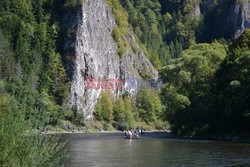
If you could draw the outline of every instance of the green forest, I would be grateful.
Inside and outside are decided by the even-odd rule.
[[[142,90],[138,92],[137,97],[130,99],[130,105],[127,109],[123,104],[127,98],[126,96],[114,103],[111,96],[106,95],[102,96],[97,105],[95,112],[97,120],[109,122],[114,120],[116,128],[123,130],[126,126],[132,128],[138,126],[148,129],[152,128],[163,129],[169,126],[174,133],[179,135],[193,137],[205,137],[229,134],[246,133],[250,130],[249,99],[249,80],[248,78],[250,65],[249,60],[250,30],[247,29],[238,39],[232,40],[219,29],[217,31],[219,25],[212,26],[207,22],[214,16],[219,17],[221,10],[228,9],[228,4],[214,4],[208,7],[206,16],[194,17],[190,17],[190,12],[195,5],[205,3],[200,1],[179,1],[169,0],[166,2],[155,0],[126,0],[122,1],[116,0],[108,0],[116,19],[117,27],[114,31],[114,37],[118,43],[118,53],[123,46],[119,47],[119,43],[122,42],[122,37],[128,35],[128,31],[122,31],[128,27],[132,28],[136,36],[137,40],[144,52],[159,72],[161,77],[164,81],[163,89],[159,91]],[[121,115],[121,110],[126,115],[132,118],[128,119]],[[132,106],[132,113],[125,113],[130,111]],[[210,28],[211,32],[206,31]]]
[[[125,130],[140,127],[146,130],[162,130],[170,128],[174,134],[191,137],[210,137],[222,135],[232,135],[249,132],[250,128],[250,78],[250,30],[246,29],[240,37],[234,40],[230,39],[227,32],[218,29],[220,18],[216,23],[215,27],[211,28],[211,19],[221,15],[221,11],[225,10],[229,6],[215,4],[208,7],[206,16],[190,18],[190,11],[197,4],[204,5],[202,0],[106,0],[113,12],[117,25],[113,31],[112,35],[118,46],[117,52],[122,58],[127,44],[123,39],[133,30],[137,41],[142,49],[159,73],[164,82],[162,90],[157,91],[151,90],[140,90],[135,97],[131,97],[126,94],[117,99],[108,91],[102,93],[96,105],[94,113],[95,120],[90,122],[86,121],[83,114],[78,112],[77,107],[69,108],[67,102],[70,92],[71,79],[68,73],[68,67],[71,62],[64,52],[62,44],[63,38],[71,35],[64,28],[62,24],[62,15],[69,14],[74,15],[85,1],[82,0],[0,0],[0,166],[41,166],[58,166],[65,155],[63,149],[64,143],[58,142],[58,137],[48,137],[41,133],[61,126],[65,120],[77,126],[84,126],[88,127],[99,126],[105,130]]]

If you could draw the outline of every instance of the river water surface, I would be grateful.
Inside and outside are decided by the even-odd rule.
[[[148,133],[143,135],[142,139],[134,140],[127,140],[123,139],[123,134],[119,133],[113,134],[66,134],[62,135],[62,140],[68,140],[67,147],[69,158],[65,163],[65,167],[128,167],[159,167],[174,166],[178,167],[187,166],[219,166],[223,167],[234,166],[250,166],[250,144],[246,143],[239,143],[215,141],[189,140],[174,138],[171,134],[165,133]]]

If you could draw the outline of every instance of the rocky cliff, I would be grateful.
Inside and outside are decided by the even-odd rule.
[[[232,23],[233,25],[233,32],[232,37],[235,39],[239,37],[244,31],[246,28],[250,28],[250,4],[249,0],[234,0],[231,7],[230,11],[230,15],[227,17],[227,21]]]
[[[202,13],[205,19],[206,31],[210,31],[210,36],[212,39],[215,38],[220,38],[231,39],[233,40],[240,36],[243,33],[245,29],[250,28],[250,4],[249,0],[218,0],[220,1],[212,0],[205,0],[202,6],[201,4],[201,7],[205,9]]]
[[[190,7],[189,12],[188,12],[190,17],[192,18],[190,19],[196,19],[194,18],[199,17],[201,16],[201,12],[200,5],[199,1],[195,0],[187,0],[184,2],[184,6],[191,6],[193,7]]]
[[[116,25],[115,20],[110,8],[107,4],[105,0],[86,0],[81,6],[79,10],[73,17],[72,21],[77,22],[77,26],[75,26],[75,41],[71,40],[67,42],[65,47],[67,48],[73,44],[75,48],[73,58],[74,59],[73,64],[70,68],[72,81],[70,100],[70,106],[77,106],[78,110],[84,113],[87,119],[91,119],[93,116],[93,111],[96,103],[102,90],[87,89],[87,78],[90,77],[101,78],[124,79],[128,77],[135,77],[140,78],[146,75],[157,79],[158,74],[137,43],[132,31],[130,31],[130,35],[123,39],[128,43],[128,44],[124,55],[120,58],[117,53],[117,45],[112,37],[112,31]],[[126,90],[112,90],[116,97],[122,94]],[[129,94],[134,94],[137,90],[129,90]]]

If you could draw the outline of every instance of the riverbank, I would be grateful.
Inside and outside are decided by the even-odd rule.
[[[116,130],[114,131],[103,131],[105,130],[101,131],[68,131],[63,130],[59,131],[47,131],[42,133],[46,135],[57,134],[103,134],[101,133],[106,134],[110,133],[109,134],[115,133],[113,134],[118,133],[122,134],[125,132]],[[142,132],[145,134],[160,133],[165,133],[172,134],[174,137],[174,134],[170,131],[172,130],[152,130],[150,131],[146,131]]]
[[[152,130],[150,131],[144,131],[143,136],[152,136],[156,138],[160,137],[162,138],[164,137],[173,139],[188,140],[192,140],[201,141],[199,140],[206,141],[222,141],[240,143],[250,143],[250,136],[246,136],[241,134],[235,135],[229,136],[231,135],[226,135],[222,136],[222,135],[202,137],[190,137],[178,136],[172,133],[171,130]],[[51,131],[43,132],[43,134],[48,135],[61,134],[59,135],[70,134],[122,134],[125,132],[116,130],[114,131],[72,131],[67,131],[63,130],[61,131]]]
[[[76,125],[69,121],[67,121],[63,120],[61,124],[56,126],[49,126],[45,129],[44,134],[71,133],[117,133],[122,132],[122,131],[115,128],[114,127],[112,124],[108,124],[104,122],[96,121],[87,121],[83,124],[85,125]],[[143,130],[149,132],[157,132],[155,131],[162,132],[170,132],[170,127],[169,125],[165,126],[162,126],[157,128],[153,126],[146,125],[142,123],[138,123],[133,129],[137,129],[135,128],[138,127]]]
[[[250,143],[250,133],[248,132],[240,132],[236,133],[216,133],[208,135],[205,137],[200,138],[203,139],[212,140],[221,141],[226,141],[235,142],[246,143]]]
[[[72,122],[65,121],[61,126],[49,127],[42,133],[47,135],[56,134],[87,134],[112,133],[123,133],[123,131],[120,131],[114,128],[110,125],[106,126],[105,129],[102,123],[97,121],[91,121],[86,123],[85,126],[77,126],[71,123]],[[191,140],[202,140],[221,141],[235,142],[244,143],[250,143],[250,133],[246,132],[236,133],[215,133],[204,136],[198,136],[194,137],[186,136],[181,136],[173,134],[169,128],[167,129],[162,130],[156,129],[144,130],[145,134],[159,133],[163,134],[166,133],[168,137],[171,136],[171,137],[176,139]]]

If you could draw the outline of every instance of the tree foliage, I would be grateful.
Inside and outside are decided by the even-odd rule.
[[[162,97],[165,107],[165,116],[170,122],[174,131],[178,133],[186,132],[190,128],[187,126],[193,123],[200,125],[202,125],[198,123],[203,120],[195,120],[193,117],[198,113],[195,113],[193,108],[197,108],[197,104],[198,106],[203,108],[199,110],[204,110],[204,106],[200,105],[204,103],[204,98],[208,97],[210,93],[211,87],[211,83],[213,79],[215,73],[219,68],[221,62],[225,59],[227,47],[217,42],[210,44],[196,44],[189,47],[189,49],[183,51],[180,58],[174,60],[168,65],[164,67],[160,70],[161,76],[164,81],[164,85],[161,93]]]
[[[115,125],[117,129],[122,130],[127,130],[132,129],[136,126],[135,125],[134,117],[131,105],[131,100],[127,97],[123,98],[125,99],[121,98],[117,99],[114,105],[114,120],[116,123]]]
[[[119,2],[119,0],[107,0],[107,2],[110,6],[112,10],[112,12],[115,16],[115,20],[117,25],[114,29],[112,33],[112,35],[118,46],[118,48],[117,52],[121,59],[126,50],[127,44],[124,40],[124,38],[128,36],[129,32],[128,14],[124,9]]]
[[[210,134],[221,133],[235,133],[249,130],[249,96],[248,98],[249,90],[249,63],[249,30],[247,30],[230,46],[228,52],[226,46],[216,42],[209,44],[197,44],[182,52],[182,56],[171,63],[160,71],[165,83],[161,93],[165,108],[166,119],[170,121],[173,131],[179,134],[191,136],[206,136]]]
[[[249,87],[250,83],[249,77],[250,63],[250,51],[249,53],[250,45],[250,40],[249,42],[250,34],[248,29],[229,47],[229,51],[228,55],[221,65],[220,69],[216,73],[214,80],[214,86],[212,90],[212,107],[214,108],[212,111],[214,119],[211,123],[214,129],[218,131],[238,131],[249,130],[250,126],[249,122],[250,118],[249,107],[249,95],[250,91]],[[220,124],[217,120],[221,120]]]
[[[23,104],[19,104],[15,99],[7,94],[1,92],[0,97],[0,139],[1,143],[0,148],[0,162],[1,166],[39,166],[42,164],[46,166],[60,166],[63,159],[64,159],[65,153],[66,152],[62,151],[64,145],[62,142],[61,144],[56,141],[59,140],[55,137],[47,137],[43,135],[38,132],[36,132],[31,128],[33,127],[32,122],[27,121],[27,118],[23,114],[24,110],[32,110],[27,107],[24,107]]]
[[[162,110],[162,105],[159,97],[156,92],[152,91],[154,90],[143,89],[138,92],[137,99],[137,105],[139,116],[139,118],[147,123],[154,123],[156,120],[161,118]]]
[[[64,118],[65,109],[62,105],[66,99],[69,85],[65,72],[61,56],[58,54],[56,40],[58,33],[58,17],[56,20],[53,9],[57,0],[16,0],[12,1],[8,0],[2,0],[0,3],[0,94],[0,137],[1,144],[0,149],[0,164],[4,166],[56,166],[60,165],[60,161],[63,157],[63,152],[59,153],[63,146],[57,143],[56,139],[42,136],[41,132],[46,130],[48,126],[54,126],[59,125]]]
[[[112,99],[111,94],[110,92],[102,92],[102,93],[99,100],[98,101],[95,107],[95,109],[94,114],[97,120],[101,121],[105,121],[109,123],[112,121],[113,117],[113,103],[111,99]]]

